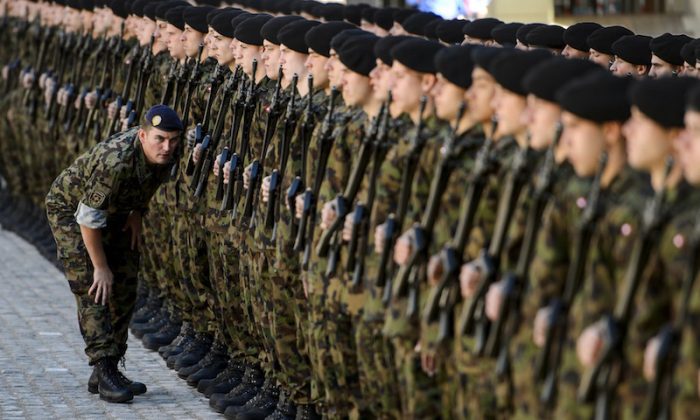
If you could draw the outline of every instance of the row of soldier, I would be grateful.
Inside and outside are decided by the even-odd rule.
[[[148,348],[159,351],[178,375],[209,397],[211,407],[231,418],[443,418],[660,416],[670,412],[679,418],[693,418],[699,411],[698,291],[693,286],[698,236],[696,217],[700,179],[700,94],[696,61],[700,44],[685,35],[641,36],[623,27],[581,23],[565,29],[555,25],[503,23],[495,19],[445,21],[427,12],[298,1],[238,1],[233,4],[192,6],[180,0],[3,2],[2,42],[17,47],[3,49],[3,114],[0,168],[12,196],[30,198],[38,207],[57,173],[100,140],[138,124],[143,107],[163,102],[181,114],[187,137],[167,183],[153,197],[144,221],[138,307],[130,327]]]

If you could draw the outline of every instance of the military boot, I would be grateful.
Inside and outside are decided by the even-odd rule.
[[[135,396],[144,394],[147,390],[146,386],[142,383],[133,381],[124,376],[122,372],[117,369],[117,377],[121,383],[131,391]],[[99,392],[98,387],[99,383],[98,370],[95,366],[91,375],[88,382],[88,391],[93,394],[97,394]]]
[[[194,365],[204,358],[209,351],[213,340],[212,334],[207,333],[198,333],[195,337],[195,339],[190,346],[177,356],[173,366],[179,372],[180,369],[189,367]]]
[[[181,323],[176,321],[171,321],[169,322],[156,332],[144,334],[142,341],[144,347],[150,350],[157,350],[162,346],[170,344],[178,335],[181,329]]]
[[[228,355],[228,350],[226,346],[218,340],[215,340],[210,351],[200,363],[198,363],[199,369],[187,376],[187,381],[188,385],[196,387],[201,379],[213,379],[222,371],[227,367],[229,358]],[[184,372],[181,371],[177,373],[179,375]]]
[[[186,345],[193,340],[195,335],[194,330],[189,322],[184,322],[181,326],[180,331],[177,337],[168,345],[162,346],[158,349],[159,354],[165,359],[173,355],[181,353]]]
[[[226,394],[220,394],[216,393],[211,395],[209,402],[211,407],[216,411],[223,414],[229,406],[243,406],[259,392],[264,382],[264,376],[261,370],[256,366],[249,365],[246,369],[242,382]]]
[[[224,413],[227,419],[250,420],[264,419],[275,411],[279,398],[279,389],[274,385],[275,380],[271,378],[266,378],[263,386],[257,394],[243,406],[229,406]]]
[[[147,322],[145,323],[134,324],[131,329],[133,335],[138,338],[142,338],[145,334],[152,333],[156,332],[170,322],[170,316],[166,308],[163,306],[160,311]]]
[[[133,313],[131,321],[131,325],[132,327],[138,324],[146,323],[147,322],[160,311],[162,303],[158,298],[156,292],[151,290],[147,298],[145,303],[137,310]]]
[[[241,383],[247,366],[239,360],[230,359],[227,368],[216,376],[216,378],[200,380],[197,390],[209,398],[214,393],[226,394]]]
[[[110,358],[103,358],[98,360],[95,366],[97,371],[98,385],[98,392],[102,400],[114,403],[124,403],[132,400],[134,396],[133,392],[121,381],[115,361]]]
[[[266,420],[295,420],[297,409],[296,411],[296,406],[291,400],[289,395],[286,391],[280,390],[279,399],[276,407],[273,413],[266,417]]]

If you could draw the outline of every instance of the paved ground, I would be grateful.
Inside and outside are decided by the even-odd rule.
[[[0,419],[104,419],[205,419],[222,417],[210,410],[207,400],[168,369],[158,354],[144,349],[139,341],[131,337],[126,358],[126,375],[147,384],[149,393],[135,398],[132,404],[108,404],[86,391],[87,380],[91,372],[83,351],[83,344],[78,328],[73,297],[62,274],[39,255],[32,246],[0,227]]]

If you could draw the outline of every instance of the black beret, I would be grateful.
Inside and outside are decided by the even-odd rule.
[[[565,44],[574,49],[588,53],[590,49],[586,39],[595,31],[603,27],[601,25],[594,22],[579,22],[568,27],[565,31],[563,37]]]
[[[306,42],[311,50],[326,57],[330,56],[331,41],[335,35],[345,30],[357,28],[353,24],[346,22],[327,22],[319,25],[313,28],[306,33],[305,38]]]
[[[305,37],[306,33],[312,28],[321,24],[319,21],[303,20],[301,21],[296,21],[284,26],[278,33],[278,39],[282,45],[283,45],[294,51],[304,54],[308,54],[309,46],[306,42]]]
[[[208,26],[206,18],[208,13],[212,10],[212,6],[198,6],[196,7],[187,7],[183,12],[183,16],[185,23],[197,31],[206,34],[208,31]]]
[[[573,80],[579,78],[592,71],[600,70],[599,66],[590,60],[578,59],[567,59],[563,57],[555,57],[538,64],[528,71],[522,83],[525,91],[549,102],[556,102],[555,97],[557,92],[560,88]]]
[[[369,5],[357,4],[353,4],[351,5],[347,5],[344,10],[343,16],[345,21],[355,24],[356,26],[360,26],[361,24],[363,10],[369,8]]]
[[[156,10],[158,6],[159,6],[161,2],[151,2],[144,7],[144,16],[147,17],[153,21],[156,21]]]
[[[541,23],[529,23],[525,24],[518,29],[516,33],[516,39],[525,45],[528,45],[527,40],[527,36],[529,32],[538,27],[545,26],[545,24]]]
[[[434,58],[438,51],[446,47],[439,43],[422,39],[411,39],[394,46],[391,50],[391,54],[394,60],[398,61],[405,66],[414,71],[422,73],[435,73],[436,70],[434,62]]]
[[[233,28],[234,32],[234,38],[235,36],[235,31],[238,26],[242,23],[246,21],[250,18],[257,16],[258,14],[251,13],[247,12],[243,12],[236,15],[236,16],[231,19],[230,23]]]
[[[514,22],[512,23],[504,23],[497,26],[492,29],[491,34],[492,38],[501,46],[515,46],[517,42],[516,34],[519,28],[523,26],[523,23]]]
[[[472,80],[471,76],[474,65],[471,56],[472,46],[464,45],[466,46],[451,46],[443,49],[438,52],[435,57],[435,65],[438,72],[451,83],[463,89],[467,89],[471,86]]]
[[[128,18],[128,10],[125,2],[120,1],[116,0],[118,1],[111,1],[109,4],[110,9],[112,10],[113,14],[124,19]]]
[[[352,29],[346,29],[336,34],[331,40],[330,45],[330,49],[336,51],[336,52],[341,49],[343,44],[352,37],[366,35],[371,33],[358,28],[354,28]]]
[[[661,126],[667,128],[684,127],[684,116],[686,108],[687,93],[700,83],[699,79],[688,77],[679,77],[677,78],[660,78],[656,79],[648,78],[640,81],[632,86],[629,91],[630,104],[635,106],[645,115]]]
[[[540,50],[528,51],[528,52],[516,49],[510,49],[493,60],[489,68],[489,72],[501,87],[521,96],[526,96],[526,92],[523,87],[523,80],[528,71],[538,64],[554,57],[546,51]]]
[[[271,6],[269,11],[272,13],[280,13],[284,15],[288,15],[293,13],[293,1],[288,1],[283,0],[278,2],[270,1],[270,6]]]
[[[492,39],[491,31],[497,26],[503,23],[501,20],[494,18],[483,18],[481,19],[477,19],[464,25],[462,30],[464,35],[468,36],[472,38],[483,40],[488,40]]]
[[[300,16],[281,16],[279,17],[275,17],[263,25],[260,32],[264,39],[274,44],[279,45],[280,43],[277,36],[281,28],[290,23],[304,19]]]
[[[393,65],[393,58],[391,54],[392,48],[400,43],[414,38],[410,36],[403,35],[401,36],[387,36],[382,38],[375,44],[374,49],[375,56],[381,60],[385,64],[389,66]]]
[[[229,11],[227,12],[220,13],[215,17],[213,18],[209,24],[215,31],[223,36],[230,38],[234,38],[234,32],[235,28],[231,24],[231,20],[237,16],[241,14],[241,12],[235,11]]]
[[[490,47],[482,46],[477,46],[471,50],[471,57],[474,65],[480,67],[488,72],[490,68],[491,63],[500,55],[504,53],[509,50],[501,48]]]
[[[327,3],[322,6],[321,13],[321,17],[328,22],[333,21],[344,21],[345,17],[345,6],[339,3]]]
[[[400,25],[410,34],[421,36],[425,36],[425,25],[428,23],[437,19],[441,19],[438,15],[428,12],[419,12],[413,14],[406,19]]]
[[[69,0],[65,3],[68,7],[79,11],[82,10],[82,6],[80,0]]]
[[[185,24],[183,13],[185,9],[190,6],[179,6],[169,10],[166,14],[165,17],[168,23],[171,24],[181,30],[184,30]]]
[[[209,11],[206,16],[206,21],[208,26],[211,26],[211,23],[214,18],[220,13],[226,11],[223,9],[216,9],[216,8]]]
[[[319,2],[311,0],[303,0],[301,6],[301,10],[306,13],[312,14],[314,9],[320,4]]]
[[[262,46],[264,40],[261,34],[261,29],[267,22],[273,18],[270,14],[258,14],[238,24],[235,28],[235,32],[234,37],[241,42],[252,45]]]
[[[377,9],[373,15],[373,23],[374,23],[381,28],[388,31],[392,28],[394,22],[393,13],[391,9]],[[365,19],[364,11],[363,13],[363,19]]]
[[[351,38],[343,44],[338,54],[339,60],[350,70],[368,77],[370,73],[376,66],[376,58],[373,51],[374,46],[379,39],[376,35],[371,34],[367,35],[357,36]]]
[[[557,49],[563,49],[565,45],[563,37],[565,30],[563,27],[556,25],[545,25],[533,29],[529,32],[526,38],[529,46],[534,47],[543,47]]]
[[[176,112],[166,105],[158,104],[150,108],[145,115],[145,119],[151,126],[168,132],[177,131],[183,131],[183,124],[180,118]]]
[[[461,44],[464,39],[464,35],[462,31],[463,26],[467,23],[467,21],[458,19],[453,19],[451,20],[444,20],[439,22],[436,28],[436,33],[440,41],[450,44]]]
[[[166,17],[166,13],[172,9],[176,7],[183,6],[188,6],[187,2],[179,0],[170,1],[162,2],[157,3],[156,12],[156,19],[167,21]]]
[[[442,21],[443,23],[443,18],[438,18],[440,19],[435,19],[427,23],[424,27],[424,37],[430,40],[439,41],[439,38],[437,34],[437,28]]]
[[[403,24],[404,21],[413,14],[418,12],[418,10],[412,9],[393,9],[393,15],[392,13],[393,21],[400,23],[398,24]]]
[[[82,10],[89,11],[94,11],[94,9],[96,5],[94,0],[81,0],[81,2]]]
[[[587,38],[587,42],[590,48],[606,55],[614,55],[612,48],[612,44],[620,38],[627,35],[634,35],[633,31],[621,26],[610,26],[601,28],[595,31]]]
[[[700,45],[700,39],[696,39],[684,45],[684,46],[681,50],[681,55],[686,63],[692,66],[695,66],[697,58],[696,55],[696,50]]]
[[[651,37],[640,35],[628,35],[620,38],[612,45],[612,50],[615,55],[623,60],[635,65],[651,65],[651,52],[650,45]]]
[[[135,0],[131,5],[131,14],[132,14],[139,17],[143,17],[144,15],[144,8],[149,2],[149,0]],[[78,0],[78,3],[82,3],[80,2],[82,1]]]
[[[696,86],[688,93],[687,100],[687,108],[691,110],[696,112],[700,112],[700,86]]]
[[[608,71],[600,69],[568,83],[557,92],[556,99],[563,109],[584,119],[599,123],[613,121],[624,122],[630,117],[630,106],[626,94],[629,87],[633,82],[632,77],[617,77]]]
[[[668,63],[678,66],[683,65],[683,58],[680,53],[682,47],[693,39],[685,35],[673,35],[669,33],[666,33],[658,37],[652,39],[650,43],[650,47],[653,54]]]
[[[361,21],[363,20],[372,24],[376,23],[375,22],[375,13],[381,10],[389,16],[389,20],[393,25],[393,21],[391,18],[392,14],[391,10],[387,9],[379,9],[371,6],[364,8],[360,11],[361,17]],[[346,12],[347,14],[347,7]],[[347,16],[346,19],[347,21]]]

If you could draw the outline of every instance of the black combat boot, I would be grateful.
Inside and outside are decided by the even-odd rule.
[[[157,350],[161,347],[172,343],[178,335],[181,329],[182,324],[180,322],[172,320],[169,322],[156,332],[144,334],[142,341],[144,347],[150,350]]]
[[[134,324],[131,329],[133,335],[138,338],[142,338],[145,334],[152,333],[156,332],[162,328],[168,323],[170,322],[170,316],[166,308],[163,306],[160,311],[147,322],[140,324]]]
[[[211,395],[209,402],[211,407],[216,411],[223,414],[229,406],[243,406],[259,392],[264,382],[264,376],[261,370],[256,366],[248,366],[244,375],[241,383],[226,394],[220,394],[216,393]]]
[[[151,318],[159,312],[161,307],[162,303],[157,296],[157,292],[150,290],[145,303],[137,310],[133,313],[130,326],[134,326],[148,322]]]
[[[94,365],[97,371],[98,385],[98,392],[102,400],[114,403],[124,403],[132,400],[134,396],[133,392],[126,386],[121,381],[115,361],[110,358],[102,358]]]
[[[228,393],[242,382],[246,368],[245,364],[237,360],[230,359],[227,368],[216,376],[216,378],[200,380],[198,384],[198,391],[209,397],[213,394],[217,393],[224,394]]]
[[[280,390],[279,399],[276,407],[273,413],[266,417],[266,420],[295,420],[297,410],[296,409],[296,405],[291,401],[290,397],[286,391]]]
[[[133,381],[124,376],[122,372],[117,369],[117,377],[121,383],[126,387],[135,395],[141,395],[147,392],[146,386],[142,383]],[[96,394],[100,391],[98,390],[99,380],[97,367],[94,367],[91,375],[88,382],[88,391],[91,393]]]
[[[165,359],[166,359],[172,355],[178,354],[182,352],[187,343],[193,340],[195,335],[194,330],[189,322],[183,322],[178,335],[170,344],[162,346],[158,349],[159,354]]]
[[[212,346],[207,356],[198,363],[199,368],[186,377],[188,385],[196,387],[201,379],[213,379],[222,371],[227,367],[229,359],[226,346],[217,339]],[[178,375],[182,374],[184,370],[179,372]]]
[[[196,333],[195,339],[190,346],[177,356],[174,362],[174,369],[178,371],[183,368],[187,368],[196,364],[206,356],[211,346],[213,339],[212,335],[208,333]]]
[[[270,378],[266,378],[263,386],[257,394],[243,406],[229,406],[224,413],[227,419],[246,420],[251,420],[264,419],[275,411],[279,398],[279,390],[274,384],[274,379]]]

